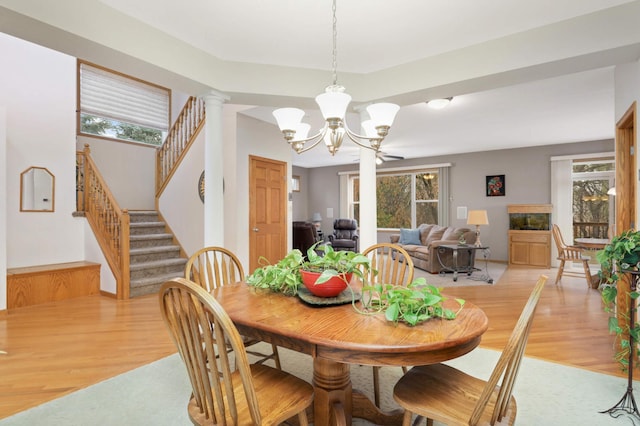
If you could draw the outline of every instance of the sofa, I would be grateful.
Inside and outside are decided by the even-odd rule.
[[[401,229],[400,234],[394,234],[390,236],[390,242],[398,245],[405,249],[411,258],[415,266],[431,273],[439,273],[443,268],[443,264],[448,268],[453,267],[453,260],[452,251],[448,250],[441,253],[438,259],[437,247],[444,244],[456,244],[460,243],[462,238],[466,244],[474,244],[476,239],[475,231],[470,230],[469,228],[449,226],[441,226],[433,224],[421,224],[417,229]],[[469,254],[465,251],[460,251],[458,259],[458,265],[467,265],[469,261]]]

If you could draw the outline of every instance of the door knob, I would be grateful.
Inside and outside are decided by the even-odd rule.
[[[259,230],[260,229],[256,227],[254,228],[253,229],[254,232],[258,232]]]

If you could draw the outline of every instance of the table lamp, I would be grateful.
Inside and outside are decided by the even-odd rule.
[[[321,226],[322,218],[320,213],[318,212],[312,214],[311,222],[315,224],[317,230],[318,229],[319,230]]]
[[[468,215],[467,224],[476,226],[476,239],[475,246],[481,248],[482,244],[480,240],[480,231],[479,229],[480,225],[489,225],[488,218],[486,210],[469,210]]]

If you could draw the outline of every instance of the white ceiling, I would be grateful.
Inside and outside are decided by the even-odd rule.
[[[456,153],[612,138],[614,134],[614,104],[613,63],[602,60],[606,66],[586,65],[583,70],[572,68],[568,74],[543,72],[544,66],[528,71],[526,82],[521,76],[516,85],[506,85],[509,78],[499,78],[485,91],[468,91],[458,88],[449,107],[437,111],[428,109],[424,103],[403,104],[382,150],[387,153],[412,158]],[[552,26],[561,30],[557,38],[537,37],[549,52],[562,49],[565,43],[572,42],[572,19],[636,1],[623,0],[399,0],[338,0],[337,8],[338,80],[342,72],[367,76],[428,58],[446,58],[448,53],[486,42],[535,34],[539,28]],[[225,61],[275,65],[326,71],[326,85],[331,83],[332,22],[330,0],[194,0],[179,2],[172,0],[100,0],[100,2]],[[347,143],[333,159],[320,147],[306,154],[293,156],[293,164],[307,167],[352,163],[358,152],[352,143]],[[525,58],[530,53],[507,43],[504,59]],[[271,108],[263,105],[245,113],[272,122]],[[618,25],[612,21],[603,28],[594,28],[605,49],[608,35]],[[317,111],[307,110],[308,119],[321,126]],[[563,52],[558,62],[584,52]],[[453,74],[461,70],[437,69],[434,73]],[[490,80],[478,69],[477,80]]]

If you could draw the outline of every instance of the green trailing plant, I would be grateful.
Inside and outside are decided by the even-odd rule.
[[[628,333],[636,343],[640,341],[640,326],[637,322],[632,324],[634,318],[629,318],[628,312],[624,312],[617,308],[618,294],[618,282],[624,273],[640,274],[640,232],[633,230],[626,230],[619,235],[615,236],[605,248],[597,253],[596,257],[601,266],[599,274],[602,283],[601,288],[605,311],[611,313],[608,322],[609,331],[618,337],[620,344],[620,350],[616,352],[614,357],[621,365],[623,370],[627,371],[629,363],[629,357],[632,352],[629,342],[625,337]],[[630,291],[629,296],[631,304],[635,302],[639,295],[638,291]],[[629,325],[622,326],[618,320],[617,315],[625,319],[624,323]],[[636,344],[635,354],[640,355]],[[636,279],[635,275],[630,279]]]
[[[466,303],[463,299],[455,299],[460,307],[455,311],[444,307],[443,303],[446,299],[441,293],[441,289],[427,283],[421,276],[408,285],[404,286],[386,284],[364,285],[363,290],[362,301],[365,313],[375,313],[384,312],[386,319],[395,323],[402,322],[413,326],[433,318],[454,319]]]
[[[303,283],[299,271],[304,261],[304,256],[300,250],[294,249],[289,252],[285,257],[275,264],[269,264],[265,257],[260,257],[259,262],[262,266],[258,268],[251,274],[246,277],[247,284],[257,288],[266,289],[275,292],[291,296],[296,296],[299,286]]]

